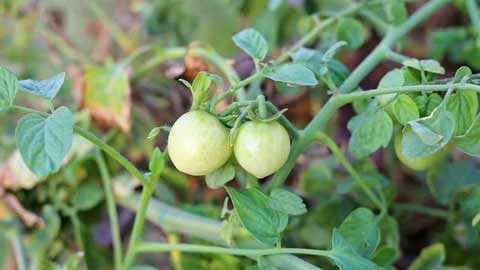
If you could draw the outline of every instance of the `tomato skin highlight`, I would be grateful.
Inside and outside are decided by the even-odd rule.
[[[221,167],[228,160],[231,155],[232,151],[229,141],[229,131],[219,120],[209,113],[202,111],[190,111],[182,116],[175,122],[170,131],[168,139],[168,151],[170,158],[177,169],[180,171],[190,175],[197,176],[206,175]]]
[[[272,174],[278,170],[287,160],[290,150],[290,139],[288,133],[284,127],[275,121],[265,123],[260,121],[251,121],[242,125],[239,130],[234,145],[234,154],[239,164],[249,173],[260,179]]]
[[[439,162],[443,157],[448,150],[448,145],[444,147],[436,152],[432,154],[421,157],[415,158],[411,158],[406,156],[402,153],[401,146],[402,135],[401,132],[398,132],[395,137],[394,146],[396,155],[399,160],[407,167],[413,170],[422,171],[427,169],[433,166]]]

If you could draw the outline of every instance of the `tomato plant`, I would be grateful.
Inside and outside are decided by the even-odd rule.
[[[336,1],[216,1],[134,1],[127,17],[138,22],[117,24],[102,4],[92,1],[70,4],[67,18],[80,23],[77,5],[85,5],[102,27],[87,25],[92,33],[107,37],[96,42],[52,30],[61,19],[46,22],[36,16],[41,11],[15,0],[0,4],[0,39],[7,44],[0,68],[0,102],[2,145],[0,160],[6,159],[0,170],[0,266],[13,265],[19,269],[157,269],[168,260],[156,255],[169,252],[168,265],[171,269],[309,269],[371,270],[386,269],[434,270],[438,269],[479,269],[480,233],[480,119],[478,99],[480,76],[474,72],[479,66],[480,13],[477,1],[430,0],[420,4],[394,0]],[[450,11],[468,18],[451,27],[432,30],[430,49],[408,34],[434,14]],[[55,70],[64,63],[66,71],[50,76],[50,62]],[[40,30],[39,38],[29,31],[37,22]],[[236,31],[240,22],[252,27]],[[241,57],[230,59],[240,49]],[[185,40],[199,40],[186,46]],[[365,48],[374,48],[365,57]],[[15,262],[4,263],[12,256]],[[146,32],[137,31],[140,24]]]

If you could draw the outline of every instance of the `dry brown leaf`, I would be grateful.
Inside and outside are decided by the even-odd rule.
[[[86,109],[99,126],[106,128],[119,128],[125,132],[129,132],[131,125],[131,100],[128,73],[124,67],[120,66],[90,66],[85,69],[84,76],[84,88],[82,102],[82,107]]]

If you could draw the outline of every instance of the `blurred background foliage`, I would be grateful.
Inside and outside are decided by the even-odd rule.
[[[351,0],[111,0],[93,1],[29,0],[1,0],[0,5],[0,65],[9,67],[23,78],[45,78],[62,71],[68,72],[66,82],[55,102],[76,109],[75,122],[93,130],[145,170],[154,145],[164,146],[166,137],[162,135],[155,142],[146,138],[152,127],[168,125],[189,108],[190,94],[177,79],[192,80],[199,70],[219,71],[219,67],[184,52],[191,48],[213,50],[226,58],[243,79],[255,69],[253,63],[234,46],[230,36],[244,28],[252,27],[264,34],[274,57],[308,31],[319,20],[350,5]],[[102,187],[91,144],[75,137],[74,147],[60,172],[45,179],[38,179],[29,172],[15,150],[14,125],[18,116],[10,113],[0,119],[0,269],[16,269],[15,254],[22,243],[33,269],[111,269],[111,240]],[[430,260],[431,266],[410,269],[438,269],[442,265],[464,265],[470,267],[449,269],[480,269],[479,227],[471,222],[480,208],[480,196],[478,160],[455,152],[440,168],[429,172],[414,172],[402,166],[395,157],[392,147],[378,151],[370,158],[355,161],[354,165],[374,188],[396,203],[393,207],[393,218],[384,224],[382,230],[392,230],[390,244],[399,247],[396,266],[405,270],[421,252],[417,265]],[[355,207],[370,204],[353,181],[323,145],[314,145],[302,156],[287,183],[308,202],[309,213],[292,221],[285,235],[285,245],[295,247],[328,248],[332,232]],[[418,58],[433,58],[441,61],[449,77],[461,65],[466,64],[480,71],[480,38],[472,27],[463,1],[455,1],[438,12],[397,45],[406,55]],[[173,242],[187,239],[192,242],[222,242],[218,235],[180,234],[159,227],[161,212],[169,209],[165,202],[193,215],[184,220],[211,217],[212,229],[218,234],[220,213],[225,195],[224,190],[208,190],[201,179],[186,176],[169,167],[159,183],[145,235],[149,239]],[[382,20],[386,20],[384,10],[370,10],[356,16],[353,29],[336,29],[341,23],[326,30],[313,47],[323,51],[335,42],[339,34],[353,39],[350,48],[341,52],[334,68],[337,82],[341,82],[378,42],[385,31]],[[287,116],[299,126],[304,126],[322,106],[327,97],[325,84],[321,84],[311,89],[295,88],[270,81],[250,85],[249,92],[253,96],[262,88],[268,99],[281,108],[288,108]],[[174,253],[160,256],[142,255],[139,260],[146,265],[157,265],[161,269],[246,269],[248,260],[227,255],[190,255]],[[118,164],[108,159],[108,166],[114,178],[122,233],[125,237],[131,228],[134,208],[136,181],[124,173]],[[347,106],[337,113],[336,120],[331,122],[329,132],[343,149],[347,147],[349,135],[345,124],[354,114],[353,107]],[[398,64],[386,61],[362,82],[362,88],[375,88],[381,77]],[[16,102],[47,111],[48,105],[20,94]],[[422,5],[426,1],[408,1],[406,15]],[[307,258],[324,269],[333,269],[323,259]]]

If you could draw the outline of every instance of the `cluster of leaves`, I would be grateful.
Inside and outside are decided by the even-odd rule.
[[[401,137],[401,152],[411,160],[441,153],[441,160],[427,171],[426,182],[437,203],[453,208],[459,204],[458,217],[448,219],[453,226],[439,241],[446,243],[455,237],[453,247],[478,248],[480,209],[477,165],[471,160],[453,161],[443,153],[456,149],[475,157],[480,155],[480,125],[477,94],[474,90],[452,87],[446,94],[430,91],[385,96],[353,104],[358,114],[347,123],[351,136],[348,148],[362,179],[379,196],[386,207],[392,202],[396,192],[391,180],[376,170],[368,157],[382,147],[389,147],[395,133]],[[306,203],[294,192],[275,188],[268,196],[256,187],[239,190],[228,187],[227,191],[235,209],[223,208],[230,215],[224,223],[223,236],[231,243],[235,243],[239,226],[265,247],[291,243],[327,249],[324,254],[342,270],[395,269],[393,264],[401,255],[399,226],[394,214],[375,213],[357,205],[371,205],[359,185],[337,168],[337,160],[329,157],[311,163],[309,169],[301,175],[300,190],[310,200]],[[359,49],[370,35],[368,24],[354,16],[340,17],[332,28],[321,36],[323,42],[316,48],[301,48],[289,53],[292,62],[281,64],[268,60],[267,55],[277,47],[280,41],[298,32],[291,20],[296,20],[309,11],[288,7],[287,1],[244,1],[235,4],[214,0],[205,4],[198,1],[186,1],[179,5],[174,1],[158,1],[144,4],[142,10],[146,27],[151,35],[166,35],[173,46],[194,39],[216,44],[216,49],[230,54],[234,43],[251,57],[260,76],[275,81],[277,90],[285,94],[297,93],[303,86],[327,88],[335,93],[350,71],[335,57],[341,48]],[[64,106],[51,111],[51,115],[28,114],[19,121],[16,131],[17,146],[28,168],[42,178],[59,171],[75,139],[73,135],[74,115]],[[79,182],[79,178],[86,173],[76,159],[61,170],[67,182],[57,179],[47,186],[62,186],[49,189],[51,200],[68,200],[68,206],[58,202],[55,209],[47,203],[41,212],[47,228],[33,231],[31,250],[32,258],[41,258],[46,253],[53,257],[59,254],[64,245],[57,242],[62,221],[59,209],[74,222],[76,213],[94,209],[104,198],[99,185],[93,181]],[[84,104],[93,112],[113,118],[114,126],[126,131],[130,130],[130,106],[124,106],[130,99],[129,78],[124,65],[91,66],[85,69],[85,89]],[[0,71],[0,113],[13,108],[17,90],[38,96],[50,103],[57,94],[64,80],[63,73],[43,81],[25,80],[17,81],[16,76],[2,67]],[[391,88],[423,84],[436,85],[435,76],[444,74],[445,70],[437,61],[409,59],[402,66],[387,73],[377,88]],[[465,27],[433,33],[435,47],[431,49],[432,58],[439,59],[446,55],[458,62],[467,62],[475,68],[476,42]],[[211,85],[220,85],[220,77],[201,71],[192,84],[184,82],[194,95],[192,108],[211,109],[207,101]],[[386,0],[361,15],[370,18],[368,12],[393,25],[403,23],[407,15],[404,1]],[[410,270],[441,269],[446,259],[445,248],[441,243],[426,248],[410,266]],[[220,257],[205,264],[205,257],[184,255],[184,262],[193,268],[226,269],[240,269],[244,265],[231,256]],[[162,200],[174,203],[178,201],[170,187],[186,192],[186,177],[176,175],[171,168],[155,195]],[[220,188],[243,173],[234,163],[230,162],[205,178],[209,188]],[[310,9],[334,12],[345,9],[351,1],[316,0],[311,3]],[[157,148],[150,158],[150,176],[156,179],[164,168],[164,155]],[[246,14],[258,30],[246,29],[235,35],[231,43],[230,36],[236,31],[237,17],[241,13]],[[449,84],[461,84],[475,81],[469,68],[461,67]],[[187,206],[188,211],[217,218],[219,211],[211,211],[211,205]],[[80,254],[70,254],[63,258],[65,269],[76,269],[81,259]],[[90,263],[105,254],[90,242],[86,255]],[[260,258],[252,269],[276,269],[266,258]],[[319,22],[309,18],[301,22],[306,30]],[[221,120],[233,128],[237,118],[226,118]],[[226,10],[220,17],[205,15],[220,9]],[[145,138],[132,127],[132,137]],[[383,28],[370,22],[380,34]],[[153,138],[162,128],[152,131]],[[86,154],[74,152],[82,159]],[[309,203],[316,206],[306,211]]]

